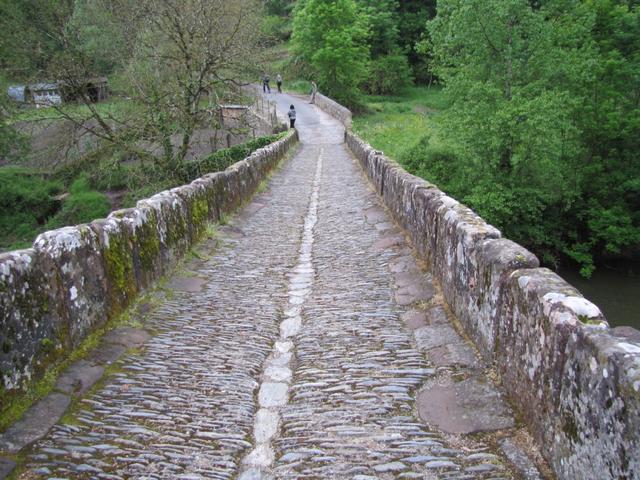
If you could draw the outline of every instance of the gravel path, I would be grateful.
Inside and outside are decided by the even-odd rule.
[[[169,281],[159,303],[146,315],[145,327],[156,334],[139,350],[130,352],[106,379],[83,399],[76,410],[34,446],[26,461],[29,468],[22,478],[169,479],[384,479],[399,478],[486,479],[513,478],[505,460],[479,438],[464,439],[439,432],[418,419],[416,399],[419,388],[456,367],[433,364],[415,333],[422,312],[434,309],[445,313],[429,274],[418,267],[400,231],[391,223],[342,141],[342,126],[318,109],[286,94],[273,96],[281,109],[295,103],[302,143],[296,155],[274,174],[267,191],[260,194],[200,249],[211,254],[192,260]]]

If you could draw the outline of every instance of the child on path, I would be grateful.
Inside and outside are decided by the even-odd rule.
[[[288,114],[288,116],[290,120],[290,128],[293,129],[295,124],[296,118],[296,112],[294,106],[295,105],[291,105]]]
[[[276,79],[278,91],[278,93],[282,93],[281,87],[282,83],[282,77],[278,72]]]

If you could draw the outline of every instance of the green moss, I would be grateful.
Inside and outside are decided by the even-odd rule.
[[[137,292],[137,287],[134,269],[131,257],[131,251],[124,233],[110,236],[109,243],[109,247],[104,249],[104,254],[107,276],[111,281],[115,287],[109,290],[111,308],[118,312],[120,312]]]
[[[160,253],[160,242],[157,225],[157,221],[155,218],[148,221],[142,225],[137,233],[137,240],[139,248],[139,253],[141,265],[145,272],[151,271],[154,267],[156,260]]]
[[[40,345],[43,352],[48,353],[53,352],[55,349],[55,342],[49,338],[44,338],[40,341]]]
[[[166,241],[167,246],[172,249],[179,245],[183,244],[188,236],[188,228],[186,218],[182,216],[182,212],[173,210],[173,211],[164,213],[168,217],[166,221],[167,226]]]
[[[209,221],[209,211],[208,204],[205,198],[201,196],[200,198],[196,198],[192,200],[191,207],[191,219],[195,234],[196,238],[200,238],[205,230],[207,225]]]
[[[565,414],[563,418],[563,424],[562,428],[563,432],[567,435],[571,442],[576,443],[579,439],[577,426],[573,418],[570,414]]]
[[[579,315],[578,318],[583,324],[588,325],[600,325],[603,323],[602,320],[595,318],[591,318],[585,315]]]

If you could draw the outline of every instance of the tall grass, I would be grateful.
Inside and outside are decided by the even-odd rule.
[[[365,108],[365,113],[354,117],[353,126],[355,132],[375,148],[384,152],[389,156],[399,161],[420,142],[423,138],[431,133],[436,127],[434,120],[439,111],[447,108],[447,101],[441,89],[437,87],[430,87],[417,86],[407,88],[397,95],[391,96],[364,96],[363,101]]]

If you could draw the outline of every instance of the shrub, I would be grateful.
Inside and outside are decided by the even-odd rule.
[[[28,247],[41,229],[47,218],[55,212],[59,204],[53,196],[63,189],[61,182],[52,181],[37,173],[26,169],[9,167],[0,169],[0,248],[6,248],[10,249]]]
[[[70,195],[65,199],[61,209],[46,224],[47,229],[54,229],[69,225],[75,225],[83,223],[87,223],[95,219],[106,217],[110,210],[110,203],[107,196],[99,192],[90,190],[89,181],[86,175],[81,175],[72,184],[69,189]]]
[[[377,95],[388,95],[397,93],[404,88],[413,84],[413,75],[406,56],[400,53],[396,53],[380,57],[371,61],[369,65],[369,72],[368,79],[365,85],[366,89],[371,93]]]

